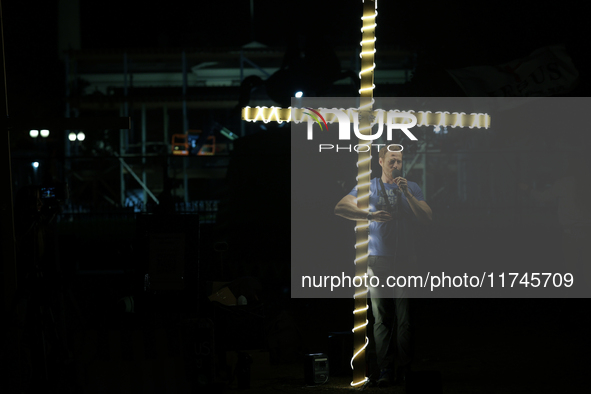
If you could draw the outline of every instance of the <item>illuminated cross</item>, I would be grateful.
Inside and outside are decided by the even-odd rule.
[[[375,64],[374,59],[376,51],[375,46],[376,39],[375,33],[377,10],[377,0],[365,0],[363,5],[361,50],[360,55],[361,59],[360,84],[359,130],[362,135],[371,135],[372,120],[378,115],[378,111],[373,110],[374,101],[373,97]],[[368,288],[359,287],[354,297],[354,346],[351,364],[353,371],[353,379],[351,386],[357,387],[367,382],[366,372],[365,349],[369,342],[366,332],[368,322],[367,317],[368,306],[367,301]],[[442,126],[478,128],[490,128],[490,116],[486,114],[473,114],[423,111],[416,113],[417,126]],[[305,119],[304,109],[298,108],[258,107],[254,108],[246,107],[242,109],[242,119],[248,121],[262,121],[266,123],[271,121],[299,123]],[[371,149],[363,152],[361,148],[358,152],[357,203],[359,208],[369,212],[369,206],[371,163]],[[356,226],[356,255],[355,259],[356,269],[355,275],[361,278],[367,274],[368,240],[369,221],[365,220],[358,220]],[[372,140],[360,138],[359,145],[366,145],[371,146]],[[328,115],[325,120],[330,123],[335,121],[335,115]]]

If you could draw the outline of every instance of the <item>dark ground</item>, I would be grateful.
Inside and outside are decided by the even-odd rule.
[[[223,307],[208,301],[198,307],[194,297],[136,292],[135,313],[121,313],[118,299],[127,294],[115,290],[128,288],[132,280],[126,277],[77,276],[71,287],[83,319],[79,319],[71,299],[66,295],[68,345],[71,363],[65,365],[53,360],[49,366],[49,376],[67,383],[61,393],[189,393],[192,385],[200,393],[230,392],[243,393],[351,392],[351,376],[338,376],[332,372],[327,384],[307,387],[304,377],[303,355],[329,351],[328,335],[332,332],[351,332],[353,303],[351,299],[290,299],[288,293],[269,292],[259,305]],[[413,371],[440,373],[443,393],[587,393],[587,378],[591,365],[591,302],[587,299],[550,299],[411,299],[412,317],[414,322],[416,351]],[[0,392],[26,392],[6,388],[48,386],[42,381],[31,383],[30,357],[37,377],[43,375],[40,337],[36,320],[34,299],[30,299],[29,327],[21,335],[21,350],[17,353],[13,345],[19,329],[13,326],[5,344],[10,356],[9,368],[3,370],[7,377]],[[238,349],[248,351],[255,361],[251,368],[250,390],[239,390],[235,379],[223,373],[223,364],[233,365],[232,356]],[[491,252],[473,254],[473,248],[483,248],[476,240],[460,236],[467,246],[455,257],[468,261],[475,258],[500,259],[506,249],[516,258],[520,256],[507,241],[497,255]],[[553,237],[520,239],[540,245],[529,257],[534,262],[543,254],[554,257],[558,248],[542,247],[551,244]],[[47,335],[49,360],[63,359],[52,335]],[[376,371],[370,315],[369,346],[370,374]],[[45,300],[56,290],[52,282],[47,289],[35,292]],[[406,392],[403,386],[388,389],[368,388],[370,392]],[[185,328],[188,309],[195,311],[190,318],[195,326],[190,329]],[[198,326],[210,318],[215,328]],[[334,367],[340,360],[331,356],[329,363]],[[215,380],[219,384],[213,388],[204,384]],[[350,355],[341,356],[348,363]],[[431,243],[434,254],[439,250]]]
[[[591,341],[588,335],[590,319],[589,302],[581,299],[571,300],[554,299],[534,300],[514,299],[496,300],[415,300],[416,344],[415,371],[440,371],[442,379],[443,393],[524,393],[585,392],[590,363],[589,356]],[[272,393],[321,392],[326,393],[351,392],[351,377],[339,376],[330,378],[326,384],[313,387],[305,386],[302,363],[272,366],[268,378],[253,381],[249,391],[231,389],[227,392]],[[404,387],[398,386],[387,389],[369,388],[365,391],[402,393],[406,392]],[[329,300],[336,303],[348,300]]]
[[[93,316],[102,320],[86,327],[74,321],[69,324],[69,341],[74,362],[64,366],[53,360],[48,367],[51,378],[60,375],[67,386],[57,392],[86,393],[214,393],[218,392],[245,393],[351,392],[351,376],[336,376],[332,373],[327,384],[309,387],[305,383],[303,355],[328,351],[328,332],[351,331],[351,299],[310,300],[304,299],[288,299],[276,304],[282,306],[261,321],[244,319],[222,320],[220,311],[216,312],[215,346],[211,346],[208,329],[196,328],[191,331],[180,328],[178,322],[163,319],[148,327],[130,314],[124,319],[106,322],[107,311],[97,307]],[[588,334],[591,317],[588,299],[412,299],[416,351],[413,370],[440,373],[443,393],[579,393],[587,391],[590,362],[591,339]],[[237,379],[230,380],[220,372],[224,362],[218,358],[215,373],[211,367],[214,361],[210,349],[227,356],[227,364],[232,365],[231,355],[240,341],[250,344],[245,347],[255,360],[251,368],[250,390],[238,390]],[[1,392],[26,392],[7,388],[14,387],[36,387],[44,382],[31,383],[28,369],[23,367],[29,349],[40,349],[39,338],[34,332],[23,338],[25,344],[20,367],[16,357],[12,357]],[[368,353],[371,373],[376,371],[371,332]],[[405,393],[404,386],[387,389],[369,388],[365,391]],[[172,299],[165,299],[161,306],[172,311],[175,307]],[[212,381],[214,376],[219,383],[214,387],[201,385],[202,379]],[[339,359],[329,358],[330,365],[336,365]],[[49,346],[50,357],[55,357],[55,351]],[[259,346],[253,336],[260,336]],[[81,308],[94,308],[90,303]],[[136,308],[140,309],[139,299]]]

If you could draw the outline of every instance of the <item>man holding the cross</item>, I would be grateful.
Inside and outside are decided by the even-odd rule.
[[[377,362],[381,372],[378,382],[378,386],[386,386],[394,382],[394,362],[396,357],[398,366],[396,380],[402,381],[412,359],[411,326],[408,293],[407,287],[387,286],[388,276],[407,276],[416,258],[414,247],[414,234],[418,222],[427,223],[432,220],[432,211],[424,200],[422,192],[418,184],[408,181],[402,177],[402,153],[399,149],[400,145],[388,145],[379,151],[379,163],[382,168],[382,177],[371,179],[369,203],[369,214],[357,207],[357,186],[335,206],[335,214],[350,220],[370,220],[369,237],[368,277],[378,276],[380,285],[369,288],[374,319],[374,334],[377,356]]]

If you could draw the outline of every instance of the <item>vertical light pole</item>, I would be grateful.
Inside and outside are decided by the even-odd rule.
[[[374,73],[375,65],[374,58],[376,50],[375,45],[376,38],[375,33],[377,10],[377,0],[364,0],[363,4],[361,53],[360,88],[359,126],[361,135],[371,135],[371,129],[373,105]],[[368,322],[367,317],[368,306],[367,302],[368,288],[364,286],[358,287],[354,296],[354,315],[353,340],[354,346],[351,364],[353,371],[353,379],[351,386],[358,386],[364,384],[368,379],[366,375],[366,365],[365,350],[369,341],[366,334]],[[360,149],[358,154],[357,199],[357,206],[361,209],[369,212],[369,201],[371,174],[371,141],[360,138],[359,146],[368,145],[367,152]],[[367,272],[369,229],[369,222],[365,220],[358,220],[355,228],[356,236],[355,277],[362,281]]]

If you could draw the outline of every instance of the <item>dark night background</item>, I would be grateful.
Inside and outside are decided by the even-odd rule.
[[[39,392],[39,386],[55,392],[96,392],[124,390],[131,392],[209,392],[237,390],[242,381],[225,367],[235,365],[238,351],[248,351],[253,359],[251,392],[297,392],[318,390],[305,387],[302,365],[304,354],[329,351],[328,332],[350,332],[352,325],[350,300],[290,299],[290,228],[289,129],[268,123],[266,130],[250,122],[226,161],[216,162],[215,168],[225,168],[225,178],[191,180],[192,193],[199,200],[219,200],[217,216],[161,213],[151,205],[152,215],[137,214],[131,209],[98,209],[84,192],[75,195],[86,208],[85,216],[68,215],[69,225],[42,221],[60,214],[48,213],[41,219],[45,253],[40,266],[44,276],[39,279],[32,262],[39,241],[19,234],[31,235],[31,214],[20,212],[19,191],[30,185],[63,181],[64,134],[40,146],[28,136],[28,130],[10,130],[19,291],[16,302],[3,314],[9,328],[3,339],[2,356],[11,365],[0,385],[2,392]],[[417,370],[441,372],[444,393],[483,392],[581,392],[588,369],[590,306],[587,299],[440,299],[413,300],[416,334]],[[377,69],[381,47],[412,53],[405,67],[414,69],[411,81],[397,85],[377,85],[374,96],[453,97],[464,93],[443,70],[482,65],[495,65],[524,57],[542,46],[563,43],[580,74],[578,86],[567,96],[588,97],[591,89],[587,12],[575,2],[410,2],[381,0],[378,5]],[[80,1],[80,50],[98,53],[150,50],[179,53],[183,48],[222,53],[236,51],[253,40],[283,51],[301,35],[334,47],[358,48],[360,36],[361,1],[254,1],[254,29],[251,33],[250,2],[186,2],[92,1]],[[4,0],[2,5],[9,118],[63,117],[66,110],[65,62],[58,52],[58,0],[28,2]],[[561,255],[557,225],[549,219],[531,237],[521,236],[522,228],[507,226],[501,231],[467,221],[455,226],[454,216],[469,209],[461,204],[435,205],[431,207],[442,219],[424,231],[424,256],[431,256],[430,244],[456,252],[464,258],[476,258],[491,245],[511,245],[517,237],[532,247],[532,255]],[[184,257],[185,280],[183,290],[144,290],[144,276],[150,269],[151,244],[158,234],[183,235],[182,250],[170,251]],[[216,121],[236,132],[240,130],[241,89],[224,90],[232,108],[192,111],[194,123]],[[208,300],[213,282],[229,282],[233,295],[245,294],[249,305],[229,307]],[[588,130],[562,130],[544,143],[551,145],[577,137],[586,145]],[[119,178],[100,178],[106,167],[85,168],[96,187],[119,182]],[[26,174],[35,159],[54,166],[35,180]],[[337,392],[348,390],[349,377],[333,377],[325,388]],[[465,141],[463,135],[450,138],[446,145],[451,153]],[[495,139],[495,147],[507,148],[521,136]],[[179,108],[170,114],[171,125],[181,129]],[[135,313],[125,313],[125,297],[135,299]],[[329,50],[316,59],[319,68],[331,61]],[[130,115],[137,129],[141,116],[136,104]],[[190,100],[198,101],[203,91],[189,88]],[[88,110],[86,116],[120,116],[116,110],[100,115]],[[554,218],[556,207],[546,207],[541,213]],[[559,170],[550,166],[549,177],[556,180]],[[344,228],[350,224],[337,217],[334,222]],[[45,340],[48,366],[46,374],[43,351]],[[272,67],[281,67],[282,55]]]

